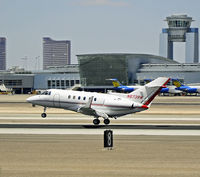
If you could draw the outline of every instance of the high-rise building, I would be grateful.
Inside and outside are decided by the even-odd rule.
[[[176,42],[185,42],[185,63],[198,63],[199,61],[199,45],[198,32],[198,28],[190,28],[192,20],[192,17],[188,17],[187,15],[173,15],[168,17],[167,17],[165,21],[167,21],[169,28],[166,28],[162,29],[162,34],[161,32],[160,38],[159,55],[168,58],[173,59],[173,43]]]
[[[47,69],[48,67],[55,66],[62,66],[66,65],[71,64],[71,41],[67,40],[63,40],[59,41],[53,40],[52,39],[48,37],[44,37],[43,40],[43,69]]]
[[[6,70],[6,38],[2,37],[0,37],[0,70]]]

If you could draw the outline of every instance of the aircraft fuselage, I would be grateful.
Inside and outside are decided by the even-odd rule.
[[[73,111],[79,112],[79,109],[84,106],[88,103],[90,97],[94,97],[91,104],[91,108],[95,110],[100,112],[104,112],[106,114],[110,117],[116,116],[120,116],[144,110],[144,109],[141,104],[135,102],[128,99],[113,95],[111,95],[100,93],[90,92],[76,91],[60,90],[56,89],[52,89],[47,91],[47,94],[33,96],[26,100],[34,105],[39,105],[45,107],[49,107],[60,108]]]

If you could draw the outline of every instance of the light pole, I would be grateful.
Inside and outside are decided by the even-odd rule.
[[[23,63],[23,68],[28,70],[27,61],[28,59],[26,55],[23,59],[22,57],[21,59]]]
[[[39,61],[40,56],[36,56],[38,57],[35,57],[36,61],[36,65],[35,69],[38,70],[39,70],[40,66],[40,59]]]

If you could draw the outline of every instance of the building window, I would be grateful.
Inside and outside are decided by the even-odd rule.
[[[74,86],[74,80],[71,80],[70,82],[71,86]]]
[[[82,98],[79,96],[78,99],[79,100]]]
[[[68,95],[68,99],[72,98],[71,97],[71,95]]]
[[[61,80],[61,86],[64,87],[64,80]]]
[[[78,80],[76,80],[76,84],[79,84],[81,82]]]
[[[94,101],[97,101],[97,98],[94,98]]]
[[[60,80],[56,80],[56,86],[59,87],[60,85]]]
[[[134,80],[133,82],[134,84],[138,84],[138,80]]]
[[[69,80],[64,81],[66,82],[66,86],[69,86]]]
[[[7,86],[22,86],[22,80],[4,80],[4,84]]]
[[[55,80],[52,80],[52,87],[55,87]]]
[[[86,100],[86,97],[83,97],[83,100]]]
[[[75,97],[77,96],[73,96],[73,99],[77,98]]]
[[[48,80],[48,88],[52,87],[51,86],[51,80]]]

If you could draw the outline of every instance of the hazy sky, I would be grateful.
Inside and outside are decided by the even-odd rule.
[[[159,35],[162,28],[167,27],[167,23],[163,21],[167,16],[174,14],[187,14],[195,20],[192,24],[192,27],[200,27],[200,15],[199,11],[200,5],[200,0],[0,0],[0,36],[7,38],[7,68],[13,66],[27,66],[22,58],[27,57],[28,61],[27,68],[33,70],[36,68],[36,57],[40,55],[40,69],[42,66],[42,37],[50,37],[55,40],[71,40],[72,46],[72,63],[77,63],[76,54],[99,53],[145,53],[158,55],[159,41]],[[182,62],[185,55],[184,44],[179,45],[175,44],[175,58]]]

